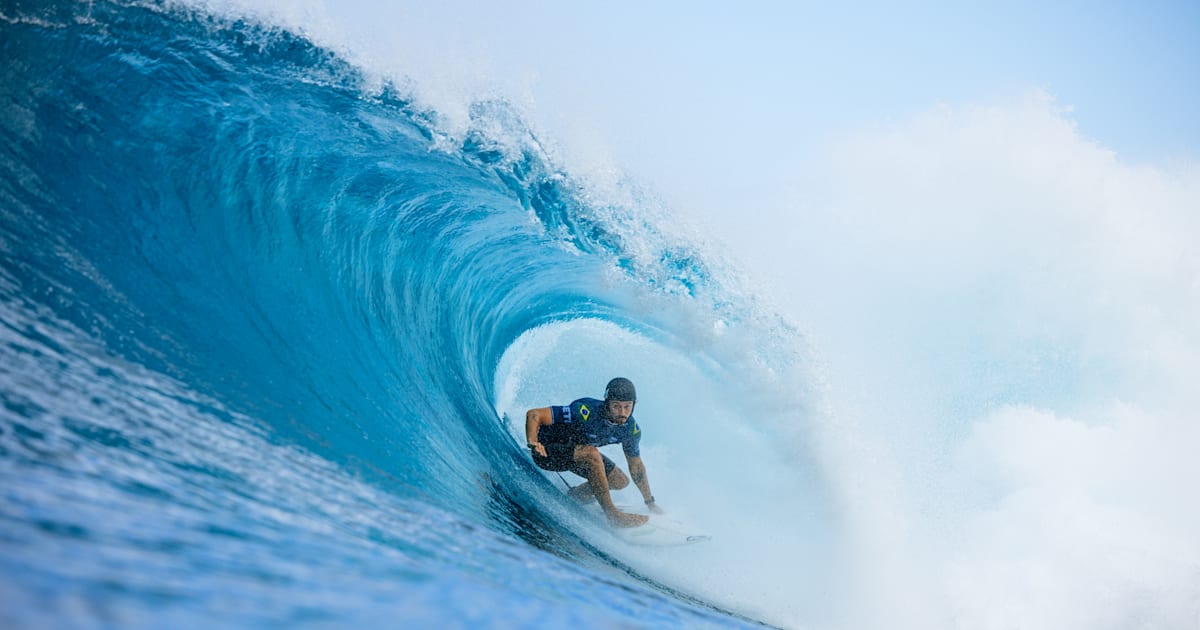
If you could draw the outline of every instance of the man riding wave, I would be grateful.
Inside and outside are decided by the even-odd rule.
[[[618,527],[633,527],[646,523],[648,516],[619,511],[612,501],[610,489],[623,489],[629,484],[629,477],[610,459],[599,452],[598,447],[618,443],[622,445],[630,475],[649,509],[656,514],[662,512],[655,502],[640,454],[641,430],[632,414],[637,399],[635,387],[629,379],[619,377],[611,380],[606,387],[604,400],[580,398],[567,405],[529,409],[526,414],[526,438],[535,464],[547,471],[570,471],[586,479],[585,483],[570,489],[570,496],[582,502],[590,501],[594,495],[611,524]]]

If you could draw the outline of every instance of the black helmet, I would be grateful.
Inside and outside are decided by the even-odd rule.
[[[605,394],[605,401],[615,400],[620,401],[629,401],[636,402],[637,398],[635,386],[629,379],[621,377],[611,379],[606,387]]]

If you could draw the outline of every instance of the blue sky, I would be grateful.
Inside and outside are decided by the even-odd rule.
[[[767,127],[790,143],[816,131],[907,115],[939,103],[991,101],[1030,88],[1042,89],[1073,110],[1084,134],[1135,160],[1196,156],[1200,149],[1200,3],[1002,3],[964,8],[934,4],[834,6],[830,4],[752,3],[733,7],[720,4],[556,4],[516,3],[485,10],[451,6],[421,16],[429,20],[426,33],[444,36],[443,42],[457,43],[496,73],[533,76],[536,98],[557,112],[591,108],[570,99],[580,95],[636,129],[639,115],[650,121],[649,128],[667,128],[708,120],[746,131]]]
[[[965,104],[1003,100],[1023,90],[1042,89],[1073,110],[1083,134],[1135,161],[1198,157],[1200,150],[1200,8],[1199,2],[1167,2],[829,3],[675,3],[522,1],[481,5],[459,0],[436,3],[417,2],[224,0],[280,14],[334,47],[349,48],[386,73],[406,73],[432,91],[495,89],[515,99],[531,96],[539,117],[567,116],[590,119],[601,135],[619,144],[638,138],[675,144],[697,125],[714,125],[726,134],[755,133],[769,150],[772,141],[792,146],[820,133],[907,116],[940,103]]]

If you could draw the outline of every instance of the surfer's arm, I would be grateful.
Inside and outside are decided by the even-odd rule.
[[[626,454],[627,463],[631,478],[641,493],[647,506],[652,512],[661,513],[661,509],[657,506],[647,478],[644,464],[640,456],[633,456]]]
[[[545,449],[539,442],[538,435],[540,426],[550,426],[553,422],[553,414],[549,407],[537,408],[528,410],[526,414],[526,428],[527,446],[538,454],[543,457],[547,456]]]

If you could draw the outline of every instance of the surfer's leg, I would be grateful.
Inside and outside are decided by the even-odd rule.
[[[628,486],[629,480],[622,470],[608,457],[601,454],[608,483],[610,490],[619,490]],[[585,482],[570,489],[568,494],[578,502],[586,504],[596,499],[589,481]],[[586,466],[572,466],[571,471],[587,480],[588,476]]]
[[[586,468],[587,478],[594,495],[612,524],[623,527],[627,527],[639,525],[645,522],[647,517],[640,515],[624,513],[617,509],[611,498],[604,458],[596,447],[588,445],[580,445],[575,448],[575,463],[582,467]]]
[[[588,481],[577,488],[587,488],[598,500],[606,513],[615,510],[610,495],[602,457],[596,447],[587,445],[577,445],[574,452],[574,466],[572,471],[585,477]]]

